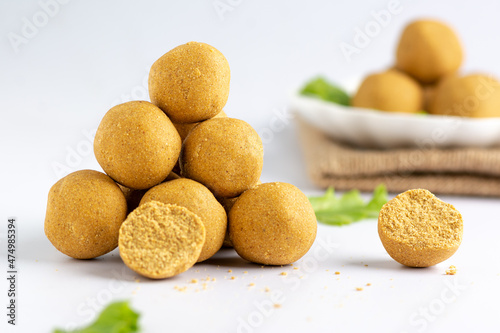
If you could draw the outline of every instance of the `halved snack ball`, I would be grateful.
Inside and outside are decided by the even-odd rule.
[[[500,117],[500,82],[488,75],[476,74],[461,77],[453,76],[447,77],[438,84],[433,95],[429,110],[433,114],[479,118],[496,117]]]
[[[401,264],[412,267],[427,267],[435,265],[451,257],[457,250],[462,241],[463,231],[463,222],[461,214],[450,204],[444,202],[435,197],[431,192],[423,189],[413,189],[400,194],[385,204],[381,209],[378,220],[378,230],[380,238],[385,249],[392,258]]]
[[[119,249],[121,258],[128,267],[141,275],[154,279],[160,279],[174,276],[187,270],[195,264],[201,252],[205,239],[205,228],[200,218],[194,213],[183,207],[165,204],[156,201],[152,201],[141,205],[130,214],[120,228],[119,237]]]
[[[198,42],[191,42],[179,46],[166,53],[152,65],[149,76],[149,94],[152,102],[164,111],[174,123],[195,123],[211,118],[221,112],[228,99],[230,80],[230,70],[228,62],[222,53],[212,46]]]
[[[200,217],[205,227],[206,237],[201,253],[197,261],[200,262],[212,257],[222,246],[227,226],[227,218],[225,210],[210,191],[204,186],[196,181],[185,178],[169,181],[156,186],[150,189],[144,196],[141,201],[141,205],[145,204],[152,201],[158,201],[167,204],[174,204],[186,208]]]
[[[159,108],[149,102],[141,101],[133,101],[118,105],[110,109],[103,118],[98,128],[94,141],[94,152],[97,160],[105,172],[117,182],[131,189],[147,189],[163,181],[172,170],[180,154],[181,144],[180,136],[170,120]]]
[[[78,259],[91,259],[105,254],[115,249],[118,244],[119,229],[127,214],[127,203],[124,195],[116,183],[109,177],[101,172],[90,170],[81,170],[70,174],[56,182],[49,191],[44,227],[46,236],[56,249],[69,256]]]
[[[404,71],[417,79],[423,83],[431,83],[435,82],[445,75],[455,72],[461,65],[463,58],[463,52],[457,36],[451,28],[442,22],[431,20],[419,20],[409,24],[404,30],[397,48],[396,59],[396,64],[397,68]]]
[[[352,106],[375,109],[384,111],[413,113],[421,111],[423,107],[423,91],[419,83],[409,76],[397,70],[388,70],[388,71],[369,75],[365,78],[352,100]]]
[[[229,227],[230,237],[234,248],[241,257],[252,262],[267,265],[285,265],[295,262],[307,253],[315,240],[317,228],[317,223],[314,211],[307,197],[297,188],[290,184],[278,182],[265,183],[248,190],[241,195],[232,208],[229,214]]]
[[[179,162],[182,176],[198,181],[207,187],[218,197],[234,197],[239,195],[256,184],[259,180],[263,165],[263,147],[261,139],[255,130],[247,123],[241,120],[232,118],[214,118],[203,122],[193,128],[184,141]]]

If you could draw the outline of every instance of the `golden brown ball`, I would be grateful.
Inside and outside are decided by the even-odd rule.
[[[192,129],[201,122],[197,122],[195,123],[173,123],[174,126],[177,130],[181,138],[181,141],[185,141],[184,140]],[[227,117],[227,115],[223,110],[215,116],[212,118],[222,118]]]
[[[174,204],[186,208],[200,217],[205,227],[206,233],[206,237],[198,262],[204,261],[214,255],[222,247],[227,226],[227,218],[225,210],[210,191],[203,185],[195,181],[185,178],[181,178],[160,184],[150,189],[144,196],[141,201],[141,205],[151,201],[156,201],[168,204]]]
[[[490,76],[478,74],[474,74],[462,77],[448,77],[440,82],[435,90],[434,95],[429,110],[433,114],[480,118],[495,117],[500,117],[500,82]]]
[[[181,147],[180,137],[169,118],[158,108],[149,102],[141,101],[133,101],[118,105],[110,109],[103,118],[98,128],[94,142],[94,152],[97,160],[105,172],[117,182],[132,189],[147,189],[163,181],[169,174],[177,161]]]
[[[383,245],[390,256],[399,263],[412,267],[426,267],[435,265],[451,257],[457,250],[462,241],[463,231],[463,222],[461,214],[450,204],[444,202],[435,197],[431,192],[423,189],[413,189],[400,194],[385,204],[381,209],[378,220],[378,232]]]
[[[396,54],[396,66],[417,79],[423,83],[433,83],[442,77],[455,71],[460,67],[463,59],[463,52],[458,38],[454,31],[448,26],[442,22],[430,20],[420,20],[411,23],[405,28],[400,39]]]
[[[162,109],[174,123],[190,123],[199,122],[213,117],[220,112],[226,103],[229,95],[230,75],[229,65],[224,55],[212,46],[198,42],[191,42],[179,46],[166,53],[152,65],[149,76],[149,92],[152,103]]]
[[[366,108],[370,108],[384,111],[413,113],[421,111],[423,107],[423,91],[418,82],[402,72],[395,70],[387,70],[389,71],[368,75],[361,84],[352,100],[352,106]]]
[[[257,183],[261,175],[263,164],[263,147],[261,139],[255,130],[247,123],[241,120],[232,118],[214,118],[201,123],[191,131],[184,141],[180,159],[180,164],[182,176],[195,180],[205,185],[218,197],[236,197]]]
[[[91,259],[106,254],[118,246],[119,229],[127,214],[127,204],[124,195],[116,183],[109,177],[101,172],[90,170],[81,170],[70,174],[56,182],[49,191],[44,229],[47,237],[57,250],[69,256],[78,259]]]
[[[236,202],[229,213],[229,223],[230,237],[234,248],[241,257],[252,262],[267,265],[285,265],[295,262],[307,253],[315,240],[317,228],[317,223],[314,211],[307,197],[297,187],[286,183],[277,182],[261,184],[243,193]]]

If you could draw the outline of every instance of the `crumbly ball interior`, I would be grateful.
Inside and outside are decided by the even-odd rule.
[[[402,244],[412,245],[413,249],[436,248],[449,248],[459,245],[462,239],[462,232],[463,224],[461,215],[453,206],[438,199],[429,191],[421,189],[416,189],[405,192],[399,195],[385,205],[382,209],[380,218],[382,231],[390,238]]]
[[[121,227],[119,242],[120,254],[126,264],[136,272],[151,278],[160,278],[172,276],[181,273],[196,263],[205,240],[205,229],[201,220],[198,216],[183,207],[164,204],[156,201],[152,201],[146,204],[142,205],[131,213]]]

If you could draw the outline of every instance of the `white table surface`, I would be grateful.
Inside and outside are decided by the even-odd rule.
[[[312,76],[321,73],[338,82],[389,66],[393,60],[393,50],[402,27],[412,18],[430,16],[446,20],[456,28],[466,46],[465,72],[482,71],[500,75],[498,62],[500,51],[496,38],[500,25],[497,16],[500,4],[496,1],[459,2],[450,0],[438,2],[401,0],[404,10],[349,63],[338,49],[341,42],[352,42],[355,27],[362,27],[371,20],[370,13],[387,7],[388,1],[338,2],[310,1],[306,2],[228,1],[234,8],[221,20],[214,9],[214,1],[171,2],[97,1],[73,1],[60,6],[56,14],[15,52],[8,38],[9,33],[21,34],[24,18],[30,21],[42,9],[37,0],[21,2],[0,1],[0,157],[0,270],[1,332],[50,332],[54,328],[87,323],[110,300],[130,300],[133,308],[139,311],[144,332],[214,331],[221,332],[302,332],[306,331],[365,332],[485,332],[498,331],[500,283],[499,198],[441,197],[461,210],[465,221],[464,243],[452,258],[432,268],[412,269],[401,266],[387,255],[378,238],[375,221],[365,221],[341,228],[319,225],[317,240],[307,255],[292,266],[263,268],[243,261],[231,250],[224,250],[209,261],[171,279],[154,281],[139,277],[122,264],[116,251],[95,260],[84,261],[72,260],[54,249],[44,235],[43,226],[47,192],[60,176],[55,167],[64,165],[67,172],[85,168],[100,170],[90,150],[87,134],[96,128],[100,119],[112,105],[134,98],[147,98],[143,81],[153,61],[171,48],[191,40],[205,41],[219,48],[227,57],[232,69],[231,94],[225,110],[231,116],[246,120],[261,133],[273,133],[265,142],[265,162],[262,180],[291,182],[308,194],[323,193],[308,181],[292,119],[285,117],[276,123],[277,114],[288,114],[288,93]],[[6,223],[10,215],[18,219],[18,326],[6,325]],[[451,264],[459,270],[455,276],[444,275]]]

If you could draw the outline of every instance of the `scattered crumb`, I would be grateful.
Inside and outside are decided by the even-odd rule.
[[[326,272],[329,272],[329,269],[326,269]]]
[[[367,283],[366,286],[371,286],[371,283]]]
[[[198,268],[197,270],[195,270],[196,273],[200,273],[199,272]]]
[[[356,291],[361,291],[364,289],[362,287],[358,287],[357,286]]]
[[[455,266],[453,265],[451,265],[446,271],[446,275],[455,275],[457,272],[457,270]]]
[[[248,274],[248,271],[244,271],[243,274]]]
[[[139,283],[140,281],[141,280],[137,277],[135,277],[134,280],[136,283]]]
[[[261,268],[264,268],[266,266],[261,266]]]
[[[207,283],[204,283],[202,284],[203,290],[207,290]]]
[[[300,276],[299,279],[303,279],[304,277],[305,276]]]
[[[368,267],[368,264],[363,265],[366,267]]]
[[[298,270],[300,268],[298,267],[294,267],[294,270]]]
[[[289,275],[288,274],[287,272],[281,272],[280,275],[285,276]]]
[[[251,283],[247,286],[251,287],[255,286],[255,283]]]
[[[198,280],[196,279],[192,279],[190,282],[194,284],[198,283]]]
[[[235,280],[237,278],[235,276],[231,276],[231,280]]]
[[[180,292],[186,292],[187,288],[186,286],[183,287],[175,286],[174,289]]]
[[[212,281],[215,282],[216,280],[215,276],[213,279],[212,277]]]
[[[340,275],[340,273],[341,272],[337,271],[336,270],[335,275]]]
[[[276,302],[273,306],[275,307],[273,308],[281,308],[282,305],[277,303]]]
[[[228,273],[232,273],[232,270],[230,269],[229,268]]]
[[[264,291],[266,292],[270,292],[270,288],[269,287],[265,287]]]

